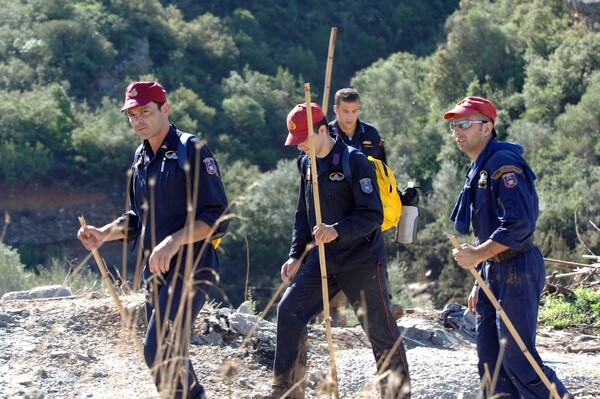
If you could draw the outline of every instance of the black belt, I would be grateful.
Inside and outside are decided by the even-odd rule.
[[[519,250],[508,249],[486,260],[495,263],[500,263],[508,260],[529,250],[535,246],[532,238],[530,238],[523,244],[523,248]]]

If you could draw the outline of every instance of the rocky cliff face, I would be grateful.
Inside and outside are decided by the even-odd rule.
[[[19,248],[23,261],[34,262],[43,265],[49,258],[55,257],[66,265],[83,258],[88,254],[76,238],[77,231],[80,227],[77,216],[84,215],[89,224],[103,225],[121,214],[125,207],[125,193],[117,188],[109,187],[103,190],[92,191],[70,186],[61,181],[48,186],[35,185],[26,187],[0,187],[0,235],[4,232],[2,237],[3,243],[14,248]],[[102,255],[109,265],[121,264],[122,246],[115,242],[103,248]]]
[[[565,0],[566,5],[573,13],[575,18],[580,21],[591,27],[595,24],[600,23],[600,0]]]

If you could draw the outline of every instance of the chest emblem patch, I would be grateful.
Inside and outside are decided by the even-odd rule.
[[[172,151],[167,151],[165,154],[165,158],[168,159],[178,159],[177,152],[174,150],[170,150]]]
[[[373,186],[370,178],[364,178],[359,181],[361,189],[364,193],[369,194],[373,192]]]
[[[515,173],[511,172],[510,173],[504,174],[502,177],[505,187],[509,188],[513,188],[517,186],[518,182],[517,176]]]
[[[216,174],[217,169],[216,168],[216,164],[214,159],[210,157],[209,158],[205,158],[203,161],[204,165],[205,165],[206,171],[209,175],[213,175]]]
[[[344,174],[340,172],[332,172],[329,176],[329,180],[334,181],[340,181],[344,180]]]

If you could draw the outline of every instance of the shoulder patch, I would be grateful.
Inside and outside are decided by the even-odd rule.
[[[496,180],[505,174],[513,172],[514,173],[518,174],[522,174],[522,170],[519,168],[513,165],[506,165],[497,169],[492,175],[492,179]]]
[[[369,194],[373,192],[373,187],[372,182],[370,178],[364,178],[359,181],[361,189],[364,193]]]
[[[509,188],[513,188],[517,186],[518,182],[517,175],[513,172],[508,172],[510,173],[503,174],[502,177],[505,187]]]
[[[208,157],[203,160],[204,166],[205,164],[206,171],[209,175],[213,175],[216,174],[216,165],[215,161],[212,157]]]

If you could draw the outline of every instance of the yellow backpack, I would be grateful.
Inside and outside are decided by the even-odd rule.
[[[391,169],[381,160],[368,156],[368,159],[374,164],[376,171],[377,182],[379,189],[380,196],[383,207],[383,222],[381,226],[382,231],[397,226],[402,212],[402,204],[395,177]],[[355,148],[349,145],[342,155],[342,167],[345,178],[351,181],[351,169],[349,163],[350,154],[355,151],[359,151]]]

